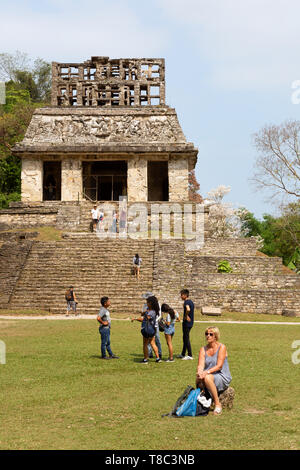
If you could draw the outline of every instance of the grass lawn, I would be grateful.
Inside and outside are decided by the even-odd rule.
[[[142,340],[139,324],[122,321],[113,321],[111,341],[113,351],[120,356],[119,360],[104,361],[100,359],[100,338],[95,320],[76,320],[72,321],[18,320],[0,320],[0,339],[6,343],[6,365],[0,365],[1,388],[0,427],[0,449],[133,449],[137,450],[244,449],[300,449],[300,419],[300,366],[292,363],[292,342],[300,339],[300,326],[220,324],[221,340],[227,345],[230,365],[236,396],[233,409],[218,416],[210,414],[206,417],[174,419],[160,417],[164,413],[170,411],[176,400],[188,384],[194,385],[198,351],[204,343],[204,324],[195,324],[191,336],[195,361],[182,361],[178,359],[174,363],[142,364]],[[182,342],[180,325],[178,324],[174,340],[175,354],[180,353]],[[164,358],[168,357],[165,341],[161,334]]]

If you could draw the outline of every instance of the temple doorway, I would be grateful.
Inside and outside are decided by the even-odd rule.
[[[168,178],[168,161],[148,161],[148,201],[169,201]]]
[[[43,201],[50,201],[61,200],[61,161],[44,161],[43,164]]]
[[[127,196],[127,161],[96,161],[94,162],[83,162],[83,193],[85,198],[94,201],[118,201],[120,196]]]

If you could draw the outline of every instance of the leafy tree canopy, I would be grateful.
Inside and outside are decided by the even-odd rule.
[[[279,217],[275,217],[267,214],[263,216],[262,220],[257,219],[253,213],[249,212],[244,209],[239,211],[241,222],[241,226],[242,234],[247,237],[260,235],[264,240],[264,244],[261,251],[270,256],[278,256],[283,258],[284,264],[288,265],[290,261],[296,259],[294,255],[297,249],[299,252],[300,242],[300,201],[285,205],[281,209],[281,213]]]
[[[50,102],[51,90],[51,65],[42,59],[37,59],[32,63],[27,54],[17,52],[14,54],[0,53],[0,80],[5,81],[6,101],[5,105],[0,105],[0,207],[7,207],[11,200],[18,200],[20,196],[21,184],[20,178],[21,170],[21,163],[20,159],[12,155],[12,149],[15,144],[23,139],[35,108],[46,105]]]

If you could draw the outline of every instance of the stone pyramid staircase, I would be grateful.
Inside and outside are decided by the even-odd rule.
[[[283,267],[281,258],[271,258],[257,252],[255,239],[207,239],[202,249],[196,251],[188,250],[184,240],[145,240],[100,238],[94,233],[67,231],[59,241],[44,242],[26,239],[17,241],[6,240],[0,248],[0,295],[1,307],[13,309],[42,309],[55,314],[66,312],[65,291],[70,285],[74,286],[78,301],[78,312],[82,314],[95,314],[99,311],[100,299],[104,294],[111,298],[111,314],[129,315],[140,311],[143,302],[141,294],[151,290],[161,303],[166,302],[182,313],[182,302],[180,298],[180,290],[185,287],[189,289],[197,309],[206,306],[221,307],[223,311],[231,311],[280,314],[286,309],[291,309],[300,316],[300,276]],[[140,282],[131,273],[132,259],[135,253],[139,253],[143,261]],[[217,267],[220,260],[227,260],[232,268],[232,273],[219,273]]]
[[[61,241],[53,242],[35,242],[32,247],[25,266],[22,271],[11,297],[10,308],[17,309],[42,309],[49,310],[53,313],[64,313],[66,309],[65,292],[69,286],[73,285],[77,296],[79,313],[90,314],[98,312],[100,303],[100,298],[105,295],[111,298],[111,311],[129,314],[140,310],[142,303],[141,294],[152,289],[154,246],[154,242],[148,241],[99,239],[95,234],[79,234],[74,233]],[[138,282],[131,273],[132,259],[135,253],[139,253],[142,260],[141,278]]]

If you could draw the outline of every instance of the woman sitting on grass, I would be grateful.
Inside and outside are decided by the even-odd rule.
[[[196,385],[203,390],[207,389],[212,397],[215,405],[214,414],[221,414],[222,408],[219,399],[219,393],[227,389],[232,379],[230,372],[228,363],[226,346],[219,342],[220,334],[218,327],[208,327],[205,331],[206,340],[208,344],[200,349],[196,379]]]
[[[142,322],[141,332],[143,336],[143,348],[144,358],[142,363],[147,364],[148,362],[148,344],[150,344],[155,354],[156,358],[156,363],[161,362],[161,360],[159,356],[158,349],[155,342],[155,338],[156,328],[155,329],[156,317],[160,315],[160,310],[158,301],[155,296],[151,296],[147,298],[147,302],[148,310],[140,317],[131,319],[132,322],[136,320]]]
[[[172,339],[174,335],[175,331],[175,323],[176,321],[180,322],[180,318],[178,312],[175,312],[170,306],[166,304],[162,304],[161,309],[162,313],[167,313],[167,315],[165,321],[166,327],[164,331],[166,341],[169,351],[169,357],[167,361],[165,362],[174,362],[173,353],[173,348]]]

